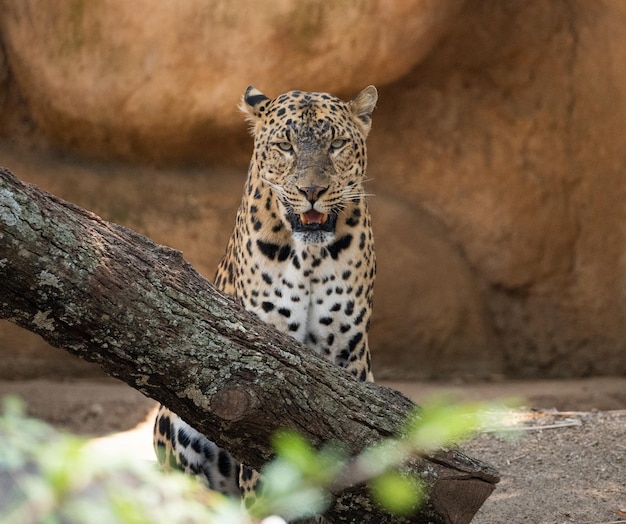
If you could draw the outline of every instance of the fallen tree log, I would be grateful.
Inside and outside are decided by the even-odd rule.
[[[314,354],[288,336],[263,323],[220,292],[183,260],[180,252],[156,244],[133,231],[105,221],[91,213],[18,180],[7,170],[0,167],[0,316],[42,336],[46,341],[86,360],[98,363],[106,372],[164,404],[249,465],[258,468],[273,457],[269,441],[271,434],[282,427],[294,428],[318,446],[329,440],[339,440],[354,454],[382,438],[396,435],[415,405],[399,392],[374,384],[358,382],[342,370]],[[428,500],[414,517],[392,517],[372,503],[364,486],[356,486],[336,494],[336,501],[326,516],[331,522],[404,522],[460,524],[469,522],[500,480],[495,469],[456,450],[445,450],[431,457],[415,457],[405,470],[422,478],[428,489]]]

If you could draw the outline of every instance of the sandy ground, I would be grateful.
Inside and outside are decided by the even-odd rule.
[[[537,524],[604,524],[626,522],[626,378],[598,378],[581,380],[491,383],[475,384],[387,383],[420,402],[434,395],[446,394],[462,400],[487,400],[517,397],[522,400],[526,417],[521,425],[508,436],[483,434],[462,445],[467,453],[492,464],[500,471],[503,480],[472,521],[478,524],[528,523]],[[155,403],[122,383],[111,379],[97,382],[53,382],[44,380],[0,382],[0,395],[15,394],[26,399],[29,413],[60,428],[94,437],[94,450],[99,446],[133,447],[139,455],[153,460],[150,435]]]

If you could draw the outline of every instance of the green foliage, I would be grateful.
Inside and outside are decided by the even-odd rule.
[[[0,521],[9,524],[61,523],[84,524],[148,524],[157,523],[250,524],[251,518],[239,503],[205,490],[196,480],[178,473],[163,474],[148,462],[135,460],[121,450],[113,454],[93,453],[85,439],[60,434],[42,422],[25,417],[22,405],[15,399],[4,400],[4,412],[0,417],[0,491]],[[252,508],[253,517],[259,519],[278,513],[289,520],[323,513],[331,502],[330,494],[357,484],[367,483],[374,501],[393,514],[408,515],[416,510],[426,495],[423,482],[402,472],[401,465],[416,454],[428,453],[454,444],[502,418],[502,411],[485,404],[461,404],[439,401],[427,405],[411,414],[398,437],[384,440],[366,449],[356,457],[350,457],[339,445],[329,444],[318,451],[295,431],[281,431],[272,439],[277,457],[263,469],[263,495]]]
[[[392,513],[398,515],[409,515],[417,510],[425,494],[423,484],[417,479],[401,475],[399,472],[387,472],[371,480],[370,485],[371,492],[375,501]]]
[[[301,518],[321,513],[327,508],[330,502],[327,489],[342,469],[347,457],[338,447],[330,445],[317,452],[304,438],[295,431],[285,430],[274,435],[273,446],[278,456],[262,470],[264,488],[263,497],[253,507],[251,511],[257,517],[274,514],[279,514],[288,519]]]
[[[6,524],[55,524],[59,523],[86,524],[148,524],[160,522],[198,524],[225,523],[249,523],[248,517],[240,510],[239,505],[221,496],[209,492],[193,479],[182,474],[164,475],[150,463],[134,459],[122,450],[114,453],[93,453],[85,439],[61,434],[42,422],[25,417],[21,403],[14,398],[4,399],[4,409],[0,421],[0,487],[0,521]]]
[[[339,473],[343,465],[347,460],[347,456],[338,446],[328,445],[318,452],[297,432],[290,430],[284,430],[277,433],[273,439],[273,446],[279,458],[289,463],[301,471],[302,476],[314,484],[330,484]]]
[[[453,403],[441,400],[435,400],[410,415],[405,425],[403,434],[411,447],[424,453],[429,453],[441,448],[461,442],[484,427],[486,419],[487,407],[484,403]]]

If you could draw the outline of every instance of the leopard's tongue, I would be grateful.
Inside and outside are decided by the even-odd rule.
[[[301,222],[306,225],[307,224],[321,224],[325,223],[327,219],[327,215],[312,209],[300,215]]]

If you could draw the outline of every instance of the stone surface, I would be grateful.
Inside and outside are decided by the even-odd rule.
[[[504,2],[497,0],[473,0],[451,22],[450,30],[421,64],[391,86],[379,86],[380,96],[369,141],[372,206],[379,267],[371,335],[376,378],[513,376],[520,377],[626,374],[626,149],[623,142],[626,135],[626,4],[618,1]],[[181,249],[188,260],[211,279],[231,230],[252,145],[247,137],[235,149],[224,149],[222,163],[238,159],[236,169],[151,169],[106,163],[66,161],[0,146],[0,161],[16,174],[113,221],[132,227],[161,243]],[[31,350],[29,338],[24,347],[0,347],[1,355]]]
[[[450,241],[445,227],[421,208],[404,203],[398,198],[385,193],[378,182],[370,188],[375,195],[371,201],[377,256],[377,275],[374,297],[374,310],[370,338],[375,378],[410,377],[433,378],[455,376],[482,378],[499,375],[503,368],[502,353],[499,349],[487,307],[486,297],[461,250]]]
[[[420,206],[445,225],[450,241],[458,246],[479,283],[484,285],[486,301],[475,306],[487,308],[507,374],[519,376],[556,375],[626,374],[626,180],[623,173],[626,166],[626,97],[622,88],[626,81],[626,4],[612,1],[516,2],[485,1],[468,3],[447,36],[422,65],[393,87],[380,90],[380,101],[370,144],[370,156],[375,159],[369,174],[388,183],[387,190],[414,206]],[[381,170],[381,157],[389,160]]]
[[[152,0],[56,3],[39,0],[1,0],[0,5],[0,32],[14,79],[37,125],[57,144],[106,156],[155,160],[180,160],[216,158],[226,146],[232,148],[239,140],[226,132],[242,129],[237,108],[243,90],[251,83],[271,95],[296,88],[352,95],[370,83],[383,84],[398,79],[423,58],[446,27],[446,22],[461,4],[461,0],[380,0],[369,2],[327,2],[291,0],[276,2],[201,0],[159,3],[156,9]]]

